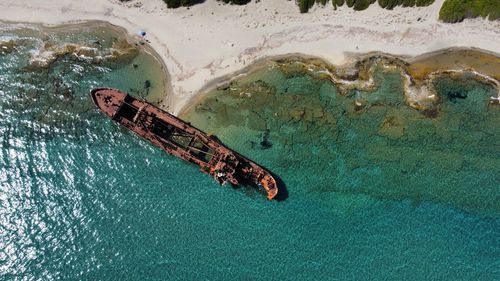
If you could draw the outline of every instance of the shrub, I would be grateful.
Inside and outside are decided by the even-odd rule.
[[[440,20],[447,22],[458,22],[462,21],[466,18],[472,18],[480,16],[491,20],[495,20],[500,19],[500,4],[499,0],[445,0],[440,10],[439,15]]]
[[[167,5],[168,8],[177,8],[181,6],[190,6],[204,2],[204,0],[163,0]]]
[[[219,1],[223,1],[221,2],[227,3],[239,5],[243,5],[248,3],[252,0],[216,0]]]
[[[353,8],[355,10],[363,10],[369,7],[369,6],[377,1],[379,5],[383,8],[388,9],[392,9],[397,6],[410,7],[419,6],[427,6],[433,3],[436,0],[332,0],[332,4],[335,9],[345,4],[349,7]]]
[[[316,0],[297,0],[297,3],[299,7],[300,12],[303,13],[307,13],[310,8],[314,5],[315,1]]]

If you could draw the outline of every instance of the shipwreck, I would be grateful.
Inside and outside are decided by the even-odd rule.
[[[247,158],[230,149],[214,136],[207,134],[169,113],[145,101],[137,99],[119,90],[110,88],[96,88],[91,91],[91,96],[96,106],[105,114],[114,121],[167,152],[167,153],[199,166],[201,171],[211,176],[221,185],[228,183],[234,186],[242,185],[255,187],[265,192],[270,200],[274,198],[278,192],[277,182],[270,172]]]

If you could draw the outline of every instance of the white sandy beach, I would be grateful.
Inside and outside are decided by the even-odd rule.
[[[299,53],[320,57],[333,64],[346,63],[346,53],[362,53],[377,51],[400,55],[417,55],[449,47],[474,47],[500,53],[500,23],[479,19],[468,20],[457,24],[446,24],[438,21],[438,12],[443,0],[437,0],[432,6],[421,8],[397,8],[392,11],[384,10],[376,4],[364,11],[356,12],[346,6],[335,10],[329,5],[325,7],[316,6],[307,14],[301,14],[293,1],[277,0],[267,0],[242,6],[223,5],[213,0],[189,8],[167,9],[162,0],[136,0],[123,4],[116,0],[88,0],[84,1],[62,0],[0,0],[0,21],[7,21],[57,24],[89,20],[103,20],[125,28],[134,35],[140,30],[145,30],[151,45],[163,59],[170,73],[173,93],[169,101],[169,111],[176,113],[209,82],[219,77],[230,74],[263,57],[292,53]]]

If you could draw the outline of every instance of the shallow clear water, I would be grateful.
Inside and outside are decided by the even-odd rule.
[[[286,183],[289,196],[285,201],[267,201],[263,195],[249,189],[222,187],[190,165],[167,155],[114,124],[95,109],[87,94],[92,87],[103,85],[116,87],[142,97],[147,96],[145,80],[152,82],[148,99],[162,82],[152,58],[144,54],[123,61],[95,64],[79,60],[70,55],[62,56],[48,68],[26,68],[30,53],[38,45],[36,38],[49,41],[51,32],[45,31],[43,35],[33,32],[26,36],[32,38],[0,58],[0,280],[51,280],[56,279],[101,280],[242,280],[252,279],[277,280],[430,279],[491,280],[500,279],[499,161],[499,109],[486,106],[484,102],[493,91],[489,86],[466,80],[439,80],[436,84],[443,96],[438,118],[430,119],[403,105],[399,75],[379,72],[380,88],[374,93],[354,93],[349,98],[338,95],[335,86],[305,73],[288,73],[282,69],[264,69],[224,90],[209,95],[202,105],[185,116],[202,129],[216,134],[227,144],[272,170]],[[103,49],[121,35],[110,31],[100,35],[90,28],[76,37],[62,36],[55,38],[58,43],[102,40]],[[355,97],[373,106],[356,111],[352,105]]]
[[[314,73],[306,73],[293,65],[270,64],[244,79],[219,88],[186,113],[185,117],[201,128],[215,134],[232,147],[237,147],[246,155],[252,155],[281,176],[294,196],[317,196],[319,201],[331,192],[368,195],[380,199],[409,199],[415,207],[423,201],[446,204],[469,212],[498,216],[500,212],[498,201],[500,194],[500,145],[497,140],[500,135],[500,108],[489,105],[490,97],[496,96],[496,89],[464,76],[460,79],[440,78],[433,82],[440,97],[440,102],[425,115],[405,105],[400,73],[377,71],[374,77],[378,86],[374,92],[352,91],[346,95],[341,95],[334,84]]]
[[[500,108],[489,105],[489,98],[497,94],[496,89],[465,76],[459,79],[442,77],[433,83],[441,98],[432,114],[424,114],[407,106],[404,101],[400,72],[378,70],[374,76],[378,86],[373,93],[353,91],[341,96],[335,85],[319,73],[307,72],[293,64],[270,63],[246,77],[218,88],[182,116],[197,126],[220,137],[224,142],[268,167],[284,181],[290,197],[277,205],[278,223],[272,227],[280,238],[284,253],[269,256],[290,258],[287,276],[302,276],[311,279],[476,279],[498,279],[500,244],[500,142]],[[284,209],[294,213],[281,214]]]

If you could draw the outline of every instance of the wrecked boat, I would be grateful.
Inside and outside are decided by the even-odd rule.
[[[167,112],[147,102],[135,98],[119,90],[110,88],[96,88],[91,91],[91,96],[96,106],[111,119],[162,149],[169,154],[173,155],[199,166],[201,171],[211,176],[221,185],[229,183],[235,186],[242,185],[253,186],[266,192],[268,200],[274,199],[278,192],[278,188],[276,180],[269,171],[227,147],[214,136],[208,135],[196,128]]]

